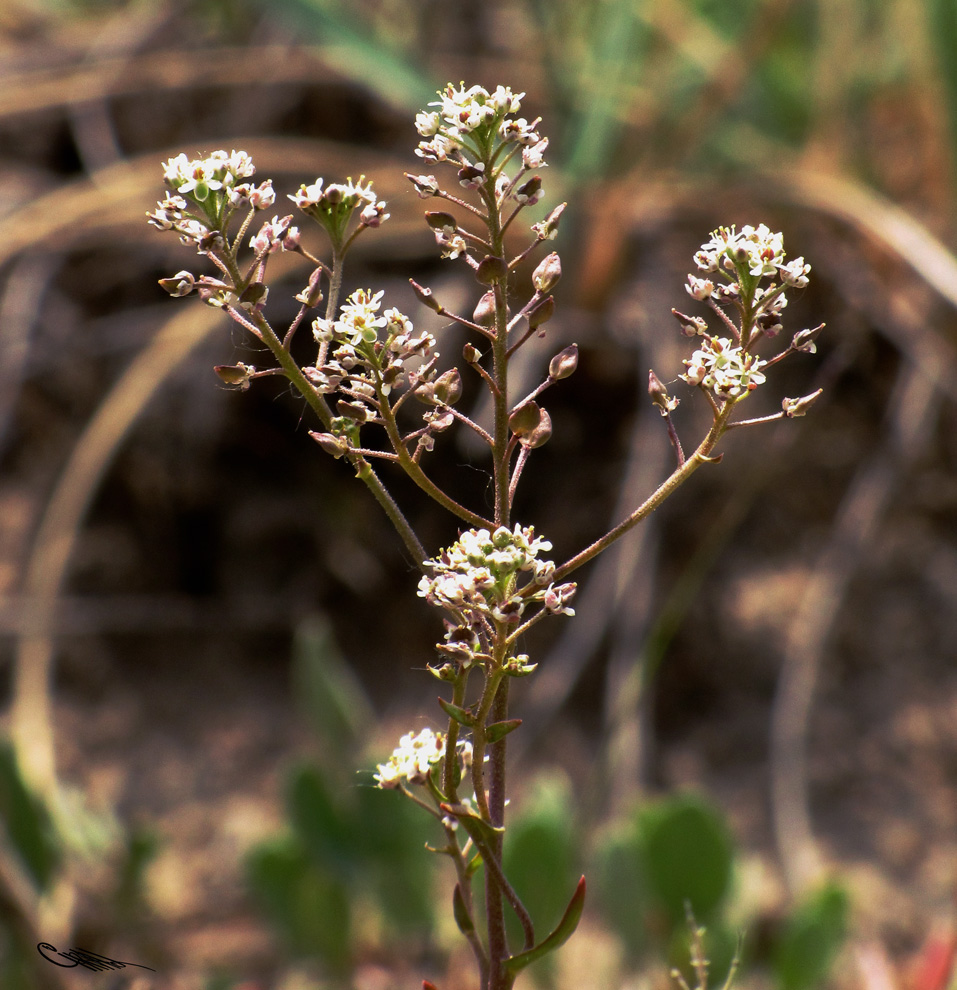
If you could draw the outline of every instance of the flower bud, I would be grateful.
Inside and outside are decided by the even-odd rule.
[[[187,295],[192,292],[195,285],[195,277],[189,272],[184,270],[171,277],[160,279],[158,284],[168,293],[174,297],[181,297]]]
[[[529,662],[529,656],[526,654],[519,654],[519,655],[508,658],[504,665],[504,670],[508,675],[517,677],[530,675],[537,668],[537,664]]]
[[[436,301],[430,288],[425,288],[418,284],[413,279],[409,279],[410,284],[418,300],[434,312],[441,314],[444,312],[443,307]]]
[[[782,405],[785,415],[789,418],[803,417],[822,393],[824,389],[819,389],[813,393],[797,399],[784,398]]]
[[[822,323],[815,328],[803,330],[797,333],[793,339],[791,347],[795,350],[807,353],[816,353],[816,347],[815,341],[826,325]]]
[[[578,359],[578,346],[573,343],[554,356],[549,363],[549,380],[556,381],[569,377],[577,369]]]
[[[469,364],[476,364],[481,358],[481,352],[473,345],[470,343],[466,343],[463,348],[463,359]]]
[[[480,299],[473,313],[473,321],[482,326],[491,326],[495,321],[496,307],[495,292],[489,289]]]
[[[409,173],[404,173],[406,178],[410,180],[420,198],[428,198],[436,196],[439,191],[438,183],[434,176],[428,175],[413,175]]]
[[[326,452],[337,458],[341,457],[345,453],[348,448],[348,443],[344,438],[328,433],[322,433],[314,431],[309,431],[309,436],[313,438],[322,448]]]
[[[539,240],[553,239],[556,237],[562,215],[567,205],[565,202],[555,207],[543,221],[532,225],[531,229],[537,236]]]
[[[547,295],[533,302],[526,313],[526,317],[531,328],[536,328],[550,319],[554,313],[555,307],[553,296]]]
[[[488,285],[493,284],[500,281],[506,277],[508,273],[508,266],[504,259],[500,257],[489,255],[484,258],[479,264],[475,272],[476,278],[480,283]]]
[[[550,292],[561,278],[562,270],[560,257],[556,252],[552,252],[539,264],[533,273],[532,280],[537,291],[543,294]]]
[[[241,294],[239,300],[241,307],[248,311],[264,306],[268,295],[268,288],[263,282],[251,282]]]
[[[310,276],[307,287],[295,296],[296,300],[302,303],[309,308],[316,308],[323,299],[323,295],[321,287],[322,268],[316,268]]]

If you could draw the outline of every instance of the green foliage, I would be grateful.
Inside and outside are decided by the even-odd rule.
[[[784,928],[772,957],[772,965],[779,984],[785,990],[810,990],[822,983],[844,939],[847,927],[848,901],[845,891],[836,885],[829,885],[816,892],[800,905]]]
[[[537,937],[541,942],[544,932],[552,930],[563,914],[580,875],[577,837],[570,823],[569,809],[573,804],[570,785],[564,776],[553,773],[538,778],[531,787],[529,795],[508,825],[503,858],[504,871],[535,923]],[[522,945],[520,925],[510,911],[508,919],[510,940],[513,945]],[[543,978],[548,970],[540,970],[541,962],[532,973]]]
[[[356,782],[355,766],[369,762],[360,756],[361,727],[373,722],[370,703],[338,649],[327,622],[313,618],[297,631],[293,669],[294,689],[304,715],[315,732],[322,765],[307,761],[292,767],[286,776],[286,832],[252,849],[246,864],[249,888],[287,947],[297,956],[319,958],[330,971],[343,976],[350,969],[353,943],[362,934],[354,930],[355,904],[359,898],[379,911],[387,936],[426,936],[432,927],[431,885],[434,860],[423,849],[429,823],[423,812],[394,791],[385,791]]]
[[[609,825],[598,835],[595,857],[588,875],[596,892],[596,900],[600,912],[608,925],[619,937],[625,950],[626,960],[632,967],[636,967],[649,948],[649,935],[646,915],[648,911],[650,897],[644,867],[644,859],[637,844],[634,823],[630,821]]]
[[[626,950],[626,962],[636,969],[649,954],[667,958],[671,965],[688,972],[691,963],[689,943],[688,910],[703,927],[702,945],[718,984],[733,964],[742,932],[727,919],[734,869],[734,850],[730,832],[721,814],[698,796],[679,795],[640,807],[628,817],[606,826],[598,836],[590,873],[596,893],[595,903],[605,923],[618,935]],[[781,990],[811,990],[822,983],[846,934],[848,898],[841,888],[828,886],[800,905],[772,941],[767,959],[775,979]]]
[[[5,741],[0,744],[0,817],[7,839],[39,891],[47,891],[61,862],[62,854],[49,813],[40,800],[28,791],[20,774],[12,747]]]
[[[264,13],[294,25],[301,40],[310,40],[319,45],[325,61],[344,70],[349,77],[364,84],[385,102],[409,110],[416,110],[433,98],[438,84],[423,73],[415,60],[405,56],[394,41],[362,24],[348,4],[329,0],[257,0]]]
[[[936,50],[938,71],[946,96],[947,119],[953,157],[957,160],[957,60],[954,55],[957,50],[957,5],[951,0],[926,0],[930,28],[930,40]]]
[[[317,956],[338,975],[347,972],[350,961],[350,909],[348,896],[342,882],[330,876],[314,863],[295,835],[263,843],[251,852],[247,861],[247,876],[250,887],[289,949],[298,956]]]
[[[248,857],[247,872],[250,887],[288,947],[300,956],[316,956],[340,974],[348,969],[353,938],[352,903],[363,896],[378,908],[388,930],[395,934],[427,936],[432,924],[431,893],[431,859],[422,848],[425,834],[422,812],[396,793],[358,786],[343,790],[313,765],[300,765],[290,772],[287,787],[287,809],[290,833],[257,846]]]
[[[296,632],[293,657],[293,691],[301,711],[316,735],[329,766],[352,767],[352,758],[361,739],[361,729],[373,722],[371,706],[359,681],[337,647],[329,623],[324,618],[316,616],[302,623]]]
[[[733,865],[733,849],[730,834],[721,816],[701,799],[689,795],[674,797],[640,810],[637,821],[637,836],[649,892],[655,905],[664,912],[672,929],[684,924],[687,905],[699,921],[707,924],[723,904],[730,890]]]

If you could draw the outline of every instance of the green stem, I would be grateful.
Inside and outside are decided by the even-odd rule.
[[[355,469],[357,475],[369,489],[385,512],[418,566],[421,570],[428,555],[411,526],[381,480],[364,457],[356,452],[347,452],[346,456]],[[259,315],[255,322],[263,341],[269,348],[289,381],[303,397],[327,429],[331,429],[333,415],[325,399],[313,386],[265,319]]]
[[[699,467],[712,459],[710,455],[728,426],[728,421],[736,403],[726,401],[719,409],[709,433],[691,456],[670,475],[662,485],[627,517],[602,537],[556,569],[553,578],[556,583],[561,580],[605,550],[648,516],[684,483]]]

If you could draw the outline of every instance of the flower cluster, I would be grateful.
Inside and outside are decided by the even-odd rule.
[[[788,286],[803,287],[807,285],[806,273],[811,269],[801,257],[785,265],[782,234],[773,232],[763,223],[755,227],[746,224],[739,233],[732,227],[722,227],[713,232],[710,240],[701,247],[694,259],[699,270],[705,272],[724,271],[736,277],[744,270],[754,277],[780,277]]]
[[[691,358],[683,360],[687,370],[680,377],[691,385],[700,385],[713,391],[717,399],[736,400],[742,398],[765,381],[765,376],[760,370],[766,363],[726,338],[707,337],[704,346],[694,352]]]
[[[380,313],[383,291],[374,293],[368,289],[358,289],[351,294],[341,308],[338,319],[333,321],[317,318],[312,323],[315,339],[326,348],[327,359],[319,366],[303,369],[311,382],[323,394],[338,391],[345,396],[338,404],[339,415],[347,421],[346,427],[374,420],[377,416],[379,396],[385,397],[406,378],[409,386],[417,388],[429,383],[434,374],[435,338],[428,332],[416,333],[409,318],[393,307]],[[336,447],[335,437],[326,442]]]
[[[736,338],[712,337],[705,318],[674,312],[686,336],[702,336],[706,341],[685,363],[686,371],[680,377],[687,382],[710,390],[720,400],[738,401],[766,380],[762,369],[782,356],[766,361],[757,357],[753,349],[761,338],[774,338],[782,328],[782,312],[787,304],[786,289],[807,286],[810,267],[801,257],[786,263],[782,234],[773,232],[764,223],[754,227],[746,224],[739,233],[734,227],[719,227],[693,257],[701,276],[689,274],[685,290],[695,299],[709,302]],[[740,331],[720,307],[735,306],[742,319]],[[793,344],[791,350],[802,349]]]
[[[401,737],[399,745],[393,752],[387,763],[378,764],[374,778],[377,786],[383,789],[398,789],[405,783],[414,784],[424,783],[432,768],[444,758],[446,746],[446,735],[441,732],[436,733],[426,727],[416,735],[409,733]],[[471,764],[472,748],[471,743],[465,740],[457,740],[456,747],[461,767],[466,768]]]
[[[517,624],[528,602],[541,601],[547,610],[556,614],[575,614],[568,604],[576,590],[573,583],[556,586],[551,582],[555,569],[554,562],[539,559],[539,552],[551,549],[551,543],[534,535],[534,529],[516,524],[513,531],[501,526],[493,532],[483,529],[465,531],[454,544],[428,563],[433,575],[420,579],[418,594],[431,603],[463,614],[473,634],[489,619]],[[521,589],[516,589],[516,579],[519,573],[529,573],[530,581]],[[463,639],[455,628],[449,630],[446,641]]]
[[[528,171],[544,167],[548,139],[541,137],[537,129],[540,119],[529,121],[524,118],[511,116],[519,110],[524,93],[515,94],[507,87],[500,86],[491,92],[477,85],[466,88],[463,82],[458,88],[450,84],[438,93],[440,100],[429,105],[439,109],[420,112],[416,118],[416,129],[423,139],[415,150],[418,156],[428,162],[452,161],[460,166],[458,177],[460,185],[468,189],[476,189],[486,181],[490,168],[498,203],[509,197],[521,205],[533,204],[542,196],[541,181],[536,175],[521,182]],[[421,198],[441,195],[434,175],[407,175]],[[521,168],[515,176],[509,178],[503,166],[521,148]],[[508,146],[513,146],[505,155],[499,153]],[[445,255],[456,258],[461,251]]]
[[[270,179],[258,185],[245,181],[255,173],[255,168],[247,152],[218,150],[205,158],[190,159],[181,154],[163,163],[164,179],[171,192],[148,216],[149,223],[161,230],[173,230],[180,234],[184,243],[195,245],[200,253],[220,251],[225,247],[225,232],[231,215],[238,209],[264,210],[275,203],[275,193]]]
[[[302,185],[297,193],[288,197],[296,206],[326,229],[337,248],[341,248],[348,224],[356,209],[360,210],[359,218],[360,226],[375,228],[389,218],[384,201],[377,201],[371,182],[365,182],[365,176],[361,176],[356,183],[350,178],[344,183],[333,183],[324,187],[324,180],[319,178],[311,185]]]

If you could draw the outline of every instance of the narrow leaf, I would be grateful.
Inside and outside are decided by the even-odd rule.
[[[445,813],[455,817],[480,849],[492,842],[500,835],[504,833],[504,829],[493,826],[477,815],[467,805],[442,803],[439,808]]]
[[[471,728],[474,724],[474,719],[467,710],[453,704],[439,696],[438,701],[440,706],[450,718],[462,725]]]
[[[456,883],[453,893],[453,912],[456,923],[459,929],[463,934],[467,935],[471,933],[475,930],[473,921],[466,906],[464,898],[462,894],[460,884]]]
[[[556,927],[542,942],[530,949],[509,958],[505,963],[505,967],[510,976],[514,977],[517,973],[533,962],[560,947],[569,939],[576,929],[582,914],[585,898],[585,878],[582,876],[564,914]]]
[[[517,718],[490,724],[486,727],[486,739],[488,743],[495,743],[511,732],[516,729],[522,724],[522,720]]]

